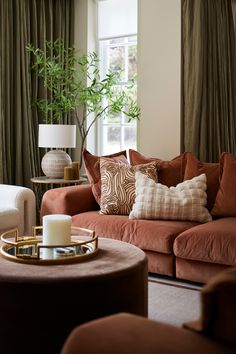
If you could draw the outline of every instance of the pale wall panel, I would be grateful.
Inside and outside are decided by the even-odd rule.
[[[141,110],[141,117],[138,129],[138,147],[139,151],[147,155],[158,156],[163,159],[169,159],[179,154],[180,150],[180,66],[181,32],[181,21],[180,0],[139,0],[138,7],[138,99]]]

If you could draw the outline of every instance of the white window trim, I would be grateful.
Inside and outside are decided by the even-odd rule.
[[[103,143],[102,145],[103,137],[103,127],[120,127],[121,136],[120,137],[120,150],[123,150],[124,142],[125,131],[124,127],[136,127],[136,147],[137,145],[137,122],[135,121],[129,123],[125,122],[125,118],[123,112],[121,116],[121,120],[120,124],[114,123],[108,123],[104,122],[104,118],[100,119],[97,123],[97,154],[101,155],[104,153],[103,150]],[[127,42],[120,43],[108,44],[107,43],[107,47],[121,46],[124,47],[127,52],[129,45],[132,45],[132,42]],[[105,77],[106,73],[106,69],[109,65],[109,63],[105,62],[105,65],[101,65],[102,61],[100,61],[100,72],[102,77]],[[103,57],[104,58],[106,57],[103,52],[102,56],[100,53],[105,48],[101,46],[101,42],[106,40],[102,39],[98,39],[98,48],[99,58]],[[134,34],[130,36],[122,36],[109,38],[109,40],[119,38],[126,38],[135,37],[136,39],[134,42],[135,45],[137,45],[137,34]],[[120,85],[126,85],[128,84],[128,80],[127,73],[128,75],[128,70],[125,70],[125,76],[126,74],[125,80],[120,83]],[[128,61],[128,57],[126,54],[125,58],[127,62],[125,64],[125,68],[127,69]]]

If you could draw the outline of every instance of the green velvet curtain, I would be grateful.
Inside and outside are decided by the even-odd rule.
[[[211,162],[218,161],[220,153],[226,151],[236,154],[236,38],[234,25],[235,7],[235,0],[182,0],[182,151],[191,151],[197,155],[201,160]]]
[[[40,175],[40,153],[37,145],[38,125],[40,121],[36,111],[31,108],[31,103],[32,97],[38,96],[42,96],[44,92],[42,85],[38,80],[34,73],[30,71],[30,58],[25,48],[27,43],[31,42],[35,46],[43,48],[44,40],[53,40],[60,38],[64,39],[66,45],[69,46],[73,44],[74,38],[73,32],[74,6],[73,0],[0,0],[0,140],[0,183],[6,183],[19,185],[30,186],[30,177]]]

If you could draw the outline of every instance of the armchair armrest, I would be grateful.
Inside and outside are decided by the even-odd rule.
[[[92,192],[91,185],[87,184],[83,184],[85,185],[72,186],[53,189],[47,191],[44,195],[42,199],[41,208],[41,218],[45,215],[52,214],[66,214],[72,216],[83,212],[96,210],[100,209],[94,197]]]
[[[195,322],[185,324],[184,327],[205,333],[214,337],[228,342],[234,345],[236,344],[235,328],[236,318],[236,268],[231,268],[220,273],[212,278],[202,290],[201,299],[202,307],[202,311],[200,320]]]
[[[35,196],[32,190],[28,188],[20,186],[8,185],[4,184],[0,184],[0,192],[1,198],[0,205],[12,207],[18,209],[19,215],[19,223],[18,228],[20,235],[24,234],[31,235],[32,231],[32,226],[35,226],[36,222],[36,215]]]

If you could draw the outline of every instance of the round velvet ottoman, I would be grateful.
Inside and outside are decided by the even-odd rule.
[[[144,252],[132,245],[116,240],[99,238],[99,253],[93,258],[81,263],[62,265],[31,265],[15,263],[0,257],[0,311],[1,319],[0,342],[0,351],[4,354],[14,354],[18,353],[31,354],[58,354],[61,349],[66,338],[73,328],[80,324],[96,318],[119,312],[127,312],[147,316],[147,261]]]

